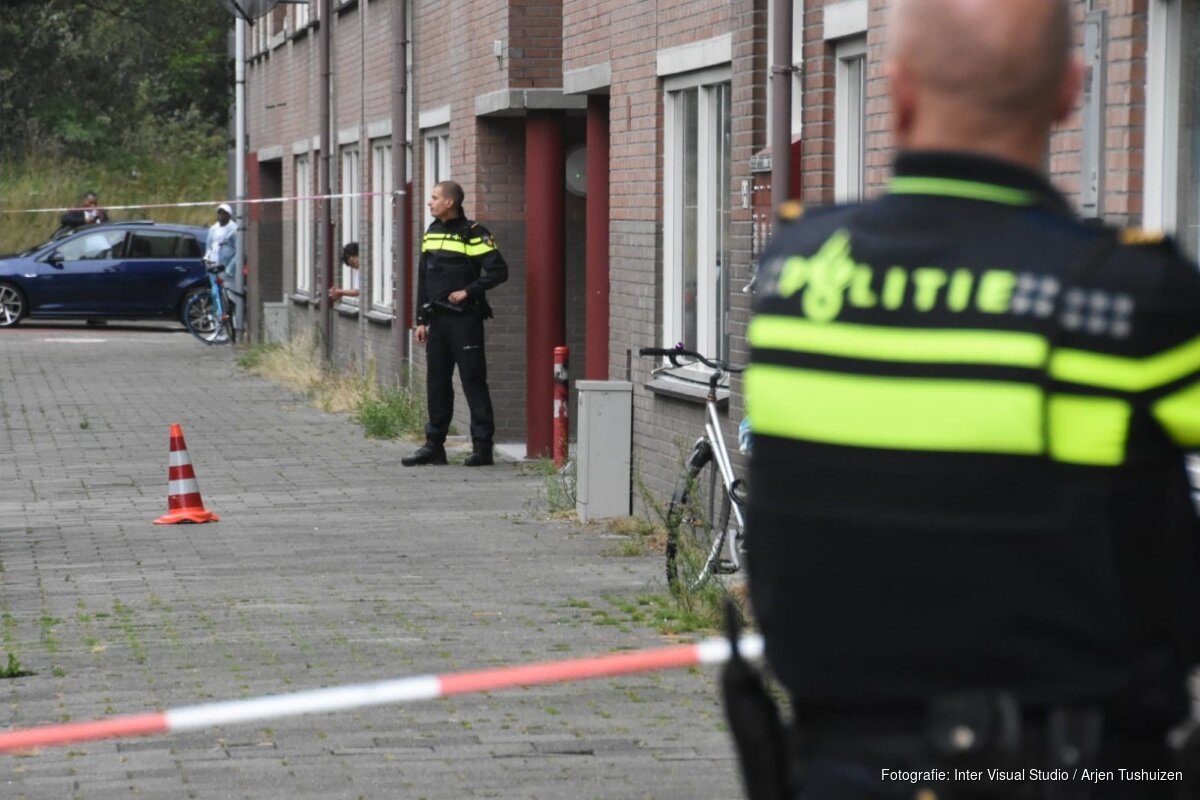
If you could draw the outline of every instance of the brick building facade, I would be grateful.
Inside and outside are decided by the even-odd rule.
[[[465,186],[467,212],[491,228],[512,269],[509,282],[493,294],[487,344],[500,441],[527,441],[532,452],[544,452],[550,421],[550,351],[556,343],[572,347],[572,378],[632,380],[634,477],[656,498],[670,492],[678,462],[702,420],[702,387],[655,375],[637,348],[679,342],[744,363],[750,267],[763,238],[763,197],[769,181],[770,80],[791,80],[800,197],[809,205],[872,195],[882,189],[893,155],[881,61],[887,0],[793,0],[794,74],[768,69],[775,0],[408,0],[408,242],[419,242],[431,183],[449,177]],[[1200,182],[1189,145],[1196,97],[1196,11],[1172,0],[1078,0],[1079,48],[1093,64],[1081,113],[1054,136],[1047,167],[1084,214],[1178,231],[1193,254]],[[336,307],[331,328],[333,357],[342,364],[374,364],[382,381],[395,381],[408,359],[420,370],[424,355],[408,336],[413,290],[410,272],[401,323],[396,323],[391,283],[392,149],[397,70],[396,28],[400,0],[331,0],[333,192],[362,195],[333,200],[334,245],[356,238],[364,245],[363,295]],[[322,89],[317,0],[309,5],[280,5],[250,30],[247,50],[248,170],[251,198],[316,195],[321,164],[319,100]],[[291,335],[322,326],[321,200],[252,205],[246,250],[251,269],[252,317],[262,330],[285,319]],[[736,380],[730,389],[728,436],[743,413]],[[465,404],[460,401],[455,426],[466,432]]]

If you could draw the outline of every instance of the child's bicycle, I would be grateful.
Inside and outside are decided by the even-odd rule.
[[[712,574],[731,574],[740,570],[744,541],[744,508],[746,496],[746,483],[734,474],[717,409],[717,389],[726,375],[744,371],[722,360],[712,359],[678,345],[673,348],[642,348],[639,355],[666,357],[671,362],[653,370],[653,375],[699,363],[710,368],[706,401],[706,420],[703,432],[694,444],[684,463],[671,499],[667,514],[666,573],[669,587],[676,592],[683,588],[692,590],[704,583]]]
[[[234,324],[234,313],[236,305],[232,295],[237,293],[227,287],[223,277],[223,269],[220,265],[205,261],[211,291],[194,293],[185,305],[183,317],[186,327],[197,339],[208,344],[231,344],[236,342],[236,330]]]

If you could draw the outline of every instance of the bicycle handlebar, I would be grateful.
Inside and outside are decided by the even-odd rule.
[[[648,356],[665,357],[669,359],[674,367],[684,366],[677,361],[680,357],[693,359],[712,369],[732,373],[740,373],[744,371],[744,367],[734,367],[727,362],[719,359],[711,359],[695,351],[689,350],[679,344],[671,348],[645,347],[639,349],[639,355]]]

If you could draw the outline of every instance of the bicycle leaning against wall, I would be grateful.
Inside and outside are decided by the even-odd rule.
[[[236,330],[234,324],[234,313],[236,305],[232,295],[237,294],[225,284],[222,267],[206,260],[205,264],[211,290],[207,292],[200,291],[192,295],[185,305],[183,317],[187,328],[196,338],[208,344],[224,344],[236,342]]]
[[[671,591],[694,590],[715,574],[733,574],[741,569],[744,543],[746,486],[744,480],[735,475],[723,433],[717,406],[717,390],[727,375],[741,373],[744,368],[730,365],[727,361],[709,358],[678,345],[673,348],[640,348],[639,355],[667,358],[671,364],[654,368],[653,375],[702,364],[710,369],[705,406],[705,426],[684,462],[667,511],[666,575]]]

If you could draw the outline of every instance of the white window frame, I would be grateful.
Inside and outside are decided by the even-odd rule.
[[[865,126],[867,59],[867,44],[865,36],[855,36],[837,42],[834,47],[835,63],[835,91],[834,196],[835,202],[854,202],[862,199],[865,185]]]
[[[355,144],[341,148],[340,158],[341,168],[340,174],[341,184],[340,213],[340,228],[342,245],[352,241],[359,241],[362,227],[362,181],[361,160],[359,146]],[[339,286],[345,288],[352,287],[353,269],[340,262],[341,248],[337,248],[339,259]],[[359,297],[341,297],[339,302],[351,305],[358,305]],[[360,249],[365,245],[360,240]]]
[[[318,17],[319,5],[315,10],[310,12],[310,2],[292,4],[291,7],[293,26],[293,31],[300,31],[311,22],[309,21]],[[310,1],[315,3],[315,0]]]
[[[422,132],[424,144],[424,157],[423,161],[424,175],[424,198],[430,197],[434,186],[439,182],[451,179],[450,138],[450,130],[448,125],[427,129]]]
[[[313,201],[305,198],[312,194],[312,178],[311,159],[307,153],[294,157],[294,181],[295,191],[294,214],[295,218],[294,233],[295,256],[294,261],[296,291],[300,293],[311,294],[313,289],[312,279],[313,273]]]
[[[377,139],[372,142],[371,168],[372,172],[371,186],[373,194],[371,198],[369,263],[370,307],[383,311],[392,312],[392,272],[394,237],[393,210],[398,200],[394,193],[394,165],[391,139]]]
[[[721,144],[716,126],[720,118],[717,87],[723,86],[730,93],[732,73],[727,65],[670,77],[664,81],[664,203],[663,342],[685,341],[684,274],[684,206],[683,187],[686,126],[681,118],[684,92],[696,91],[698,106],[697,146],[699,151],[697,160],[696,323],[695,349],[710,357],[723,355],[729,332],[726,319],[718,320],[720,304],[718,296],[721,276],[717,266],[721,250],[719,218],[721,197],[730,211],[732,187],[719,185],[721,166],[718,162]],[[727,318],[729,297],[724,301]],[[728,271],[730,264],[722,264],[720,268]]]
[[[1178,221],[1178,152],[1179,140],[1182,16],[1181,3],[1167,0],[1150,0],[1148,20],[1145,155],[1143,215],[1144,227],[1174,233]]]

